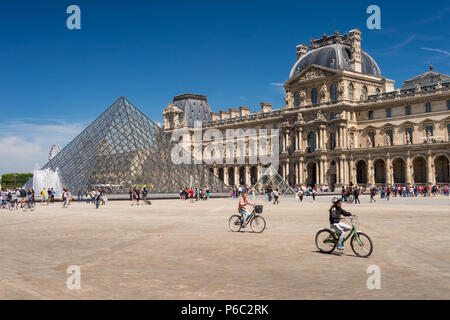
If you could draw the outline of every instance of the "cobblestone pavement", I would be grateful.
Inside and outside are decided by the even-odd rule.
[[[233,233],[228,230],[228,218],[237,211],[237,199],[213,199],[193,204],[178,200],[154,200],[151,206],[132,206],[126,201],[111,202],[97,210],[91,205],[76,203],[64,210],[59,203],[47,207],[39,205],[34,213],[0,211],[0,299],[398,299],[450,299],[450,199],[445,197],[411,199],[393,198],[389,201],[379,199],[371,205],[367,196],[362,196],[361,205],[344,204],[344,208],[359,215],[361,223],[360,229],[370,235],[374,243],[374,254],[368,259],[356,257],[348,245],[342,254],[322,254],[317,252],[314,242],[315,233],[322,227],[328,227],[328,212],[330,197],[322,196],[314,203],[307,197],[301,205],[292,199],[282,199],[277,207],[261,199],[256,202],[263,204],[268,227],[261,235],[248,232]],[[69,265],[78,265],[81,271],[81,290],[69,290],[66,286]],[[367,289],[368,265],[378,265],[381,271],[381,289]]]

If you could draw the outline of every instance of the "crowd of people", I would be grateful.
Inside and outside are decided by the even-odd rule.
[[[28,202],[35,203],[35,193],[33,189],[16,188],[14,189],[6,189],[2,188],[0,192],[1,204],[1,209],[6,209],[10,206],[20,207],[24,206]]]
[[[193,187],[187,188],[187,187],[183,189],[180,189],[179,194],[181,200],[190,200],[190,204],[200,200],[209,200],[210,198],[210,192],[208,188]]]
[[[130,188],[128,192],[129,196],[129,200],[131,201],[131,205],[135,205],[133,204],[139,205],[140,203],[140,201],[146,201],[147,196],[148,194],[148,190],[146,186],[142,187],[144,188],[137,188],[139,187],[131,188]]]

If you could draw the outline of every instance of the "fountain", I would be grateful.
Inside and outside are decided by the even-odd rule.
[[[57,197],[61,196],[63,187],[62,186],[59,175],[58,170],[54,171],[49,168],[41,170],[35,169],[33,175],[33,189],[35,190],[36,194],[40,194],[43,188],[47,189],[52,187],[56,194]]]

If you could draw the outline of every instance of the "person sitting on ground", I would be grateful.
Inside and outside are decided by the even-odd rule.
[[[330,215],[329,214],[330,227],[336,231],[340,232],[340,235],[337,248],[340,250],[344,250],[342,243],[346,232],[351,230],[351,227],[340,221],[347,216],[355,216],[352,214],[342,209],[342,199],[337,197],[332,197],[332,205],[329,211]]]
[[[251,212],[247,209],[246,208],[247,205],[250,205],[255,206],[248,200],[247,196],[247,192],[243,191],[239,200],[239,204],[238,209],[239,213],[244,214],[244,220],[242,224],[242,227],[245,228],[245,224],[248,218],[251,214]]]

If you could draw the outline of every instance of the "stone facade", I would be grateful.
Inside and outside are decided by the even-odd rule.
[[[361,31],[352,29],[349,36],[336,34],[311,41],[309,53],[305,44],[297,47],[297,60],[290,77],[284,84],[286,95],[283,108],[273,110],[270,103],[261,103],[261,111],[253,113],[246,107],[211,113],[211,120],[202,122],[202,130],[213,128],[223,131],[235,128],[280,129],[280,159],[279,172],[290,185],[319,185],[333,188],[352,183],[365,186],[382,185],[445,184],[449,183],[450,135],[450,78],[431,70],[406,82],[416,84],[395,89],[394,81],[381,76],[378,67],[368,54],[361,51]],[[259,164],[213,164],[209,168],[228,185],[241,184],[253,185],[261,176],[263,166]],[[167,120],[180,118],[180,112],[169,105],[164,112],[166,132],[183,126],[180,121]],[[332,61],[342,56],[338,50],[346,50],[347,57],[342,61]],[[321,50],[331,58],[329,64],[317,50]],[[310,59],[311,64],[306,65],[299,59]]]

